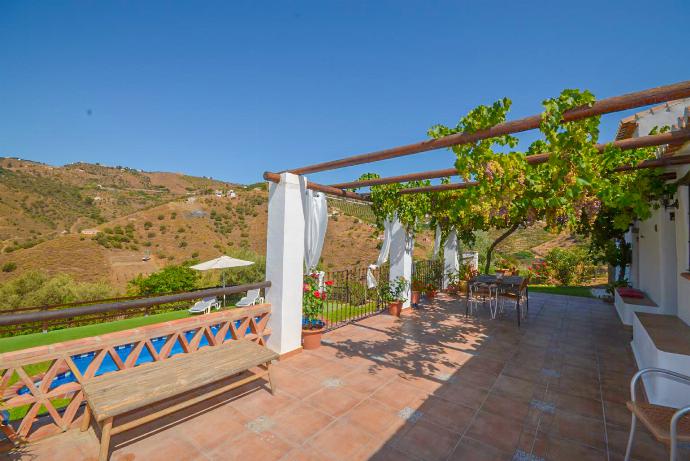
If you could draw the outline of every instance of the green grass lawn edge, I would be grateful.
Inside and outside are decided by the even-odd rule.
[[[586,286],[564,286],[542,285],[529,285],[529,292],[538,292],[552,294],[571,296],[593,298],[595,298],[591,291],[592,287]]]
[[[0,338],[0,353],[14,351],[34,347],[100,335],[139,327],[147,325],[185,318],[191,316],[186,310],[180,310],[127,319],[104,323],[81,326],[49,331],[45,333],[34,333],[10,337]]]

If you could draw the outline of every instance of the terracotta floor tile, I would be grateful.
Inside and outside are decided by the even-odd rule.
[[[399,411],[374,399],[367,399],[356,406],[341,419],[359,427],[370,434],[393,433],[399,429],[405,424],[405,420],[399,415]]]
[[[572,413],[597,419],[603,419],[603,411],[602,402],[597,400],[565,394],[548,392],[548,400],[554,402],[557,409],[570,413]]]
[[[308,442],[310,446],[332,458],[339,460],[351,460],[371,440],[371,436],[361,429],[353,424],[349,424],[344,420],[339,420],[322,431]]]
[[[519,442],[523,429],[522,425],[509,417],[493,414],[486,411],[480,410],[466,433],[467,436],[488,445],[490,445],[502,451],[512,453],[517,446]]]
[[[280,459],[292,450],[294,446],[289,444],[270,432],[266,432],[259,434],[251,432],[246,432],[239,437],[222,445],[214,451],[206,454],[207,458],[213,460],[253,460],[272,461]],[[170,457],[164,460],[169,461],[175,459],[195,459],[184,457]]]
[[[534,455],[538,456],[548,461],[607,461],[606,453],[597,449],[580,444],[576,441],[560,439],[556,437],[542,436],[542,442],[538,443],[544,451],[535,452]]]
[[[512,461],[513,457],[513,452],[509,453],[503,452],[494,447],[480,443],[480,442],[467,437],[464,437],[448,459],[448,461]]]
[[[567,412],[557,409],[549,426],[542,429],[551,435],[564,439],[572,440],[585,445],[601,450],[606,450],[605,431],[603,420],[590,418]]]
[[[340,416],[353,408],[365,398],[353,393],[341,387],[336,388],[324,388],[314,394],[308,399],[308,403],[323,412],[334,417]]]
[[[280,370],[276,370],[275,375],[276,385],[280,390],[297,398],[304,398],[322,388],[321,382],[303,372],[289,368],[285,368]]]
[[[442,399],[474,409],[478,409],[487,397],[488,391],[484,389],[472,387],[464,386],[460,383],[452,383],[442,388],[434,394]]]
[[[401,409],[413,402],[428,395],[428,393],[421,389],[405,382],[406,381],[399,377],[392,380],[383,387],[373,394],[373,398],[396,409]]]
[[[526,419],[530,410],[530,402],[497,392],[491,392],[482,406],[480,411],[484,411],[516,420],[521,422]]]
[[[462,434],[472,420],[476,410],[462,405],[453,403],[431,395],[418,410],[421,415],[421,419],[437,425],[450,431]]]
[[[486,373],[479,370],[467,368],[463,367],[454,374],[452,378],[455,381],[463,384],[488,390],[492,387],[498,377],[491,373]]]
[[[663,444],[659,442],[638,422],[637,429],[635,435],[632,453],[632,458],[642,461],[664,460],[669,458],[669,453],[667,449]],[[626,450],[629,433],[629,426],[624,428],[608,425],[607,432],[610,452],[624,456]],[[685,456],[681,456],[680,459],[690,459],[690,451],[686,451]]]
[[[528,402],[535,398],[543,399],[546,392],[545,384],[532,382],[502,374],[496,381],[492,389],[492,393],[498,393]]]
[[[297,401],[295,398],[280,390],[274,395],[264,389],[259,389],[242,395],[231,402],[230,405],[250,420],[262,415],[271,416],[278,414],[283,410]]]
[[[439,460],[445,460],[460,439],[460,435],[428,422],[423,419],[421,419],[407,427],[399,434],[395,438],[393,443],[396,448],[403,452],[408,453],[421,459],[430,461]]]
[[[391,380],[394,379],[394,375],[370,373],[368,369],[357,369],[347,374],[342,377],[345,389],[353,393],[363,397],[368,397]]]
[[[284,439],[295,444],[302,444],[308,439],[327,426],[332,423],[334,419],[330,416],[315,408],[302,403],[298,403],[288,409],[280,415],[273,419],[274,424],[269,430]]]

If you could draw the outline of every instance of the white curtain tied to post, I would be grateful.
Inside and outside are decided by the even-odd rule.
[[[384,220],[384,231],[382,244],[376,263],[368,266],[367,273],[367,285],[369,289],[377,287],[377,281],[373,273],[373,271],[387,262],[389,256],[392,237],[392,228],[395,217],[393,218],[388,218]]]
[[[304,248],[304,262],[307,271],[312,271],[318,264],[321,256],[327,227],[328,219],[327,200],[325,194],[307,189],[303,196],[303,206],[305,219]]]
[[[437,225],[436,228],[435,232],[435,236],[432,259],[436,260],[437,259],[439,254],[442,237],[442,233],[441,229],[439,225]]]

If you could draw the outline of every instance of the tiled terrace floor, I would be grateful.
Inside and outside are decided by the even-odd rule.
[[[112,460],[365,460],[618,460],[623,458],[630,417],[624,404],[628,397],[628,381],[636,369],[629,346],[631,332],[620,323],[611,305],[583,298],[531,294],[529,319],[518,330],[513,314],[497,320],[464,318],[464,304],[456,300],[439,300],[399,319],[381,314],[328,333],[325,345],[316,351],[302,353],[277,364],[278,395],[272,396],[262,385],[243,389],[242,395],[230,395],[160,421],[153,426],[118,435],[113,440]],[[0,458],[42,460],[95,459],[99,447],[93,429],[84,433],[74,430],[24,447]],[[634,449],[635,460],[658,460],[667,458],[666,450],[640,428]]]

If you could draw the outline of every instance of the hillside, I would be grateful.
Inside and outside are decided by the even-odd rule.
[[[43,270],[51,274],[67,273],[82,281],[106,280],[119,292],[126,290],[127,282],[139,274],[149,274],[167,265],[192,259],[207,260],[242,247],[261,255],[266,252],[267,192],[265,187],[245,187],[216,180],[175,173],[138,171],[128,168],[77,163],[59,167],[24,160],[1,158],[0,163],[0,268],[9,263],[17,264],[15,270],[0,273],[0,282],[29,270]],[[380,242],[370,207],[350,200],[331,199],[328,231],[322,257],[323,268],[331,270],[365,267],[376,259]],[[536,226],[516,232],[497,249],[504,255],[525,262],[542,255],[553,245],[574,245],[566,236],[555,236]],[[427,231],[417,236],[415,253],[418,258],[429,258],[433,245],[433,232]]]
[[[147,274],[173,263],[179,263],[192,258],[202,260],[213,258],[237,248],[247,248],[262,255],[266,252],[267,193],[264,187],[249,188],[215,180],[174,173],[138,171],[122,167],[110,167],[81,163],[57,167],[24,160],[2,158],[0,164],[0,267],[11,262],[18,267],[10,272],[0,272],[0,283],[27,270],[40,269],[52,274],[68,273],[84,281],[108,280],[117,291],[124,291],[128,281],[140,273]],[[379,241],[370,208],[355,203],[332,200],[331,215],[322,259],[324,268],[333,270],[367,266],[377,258]],[[418,254],[428,255],[434,242],[428,235],[417,240]],[[236,197],[214,194],[214,190],[235,191]]]

